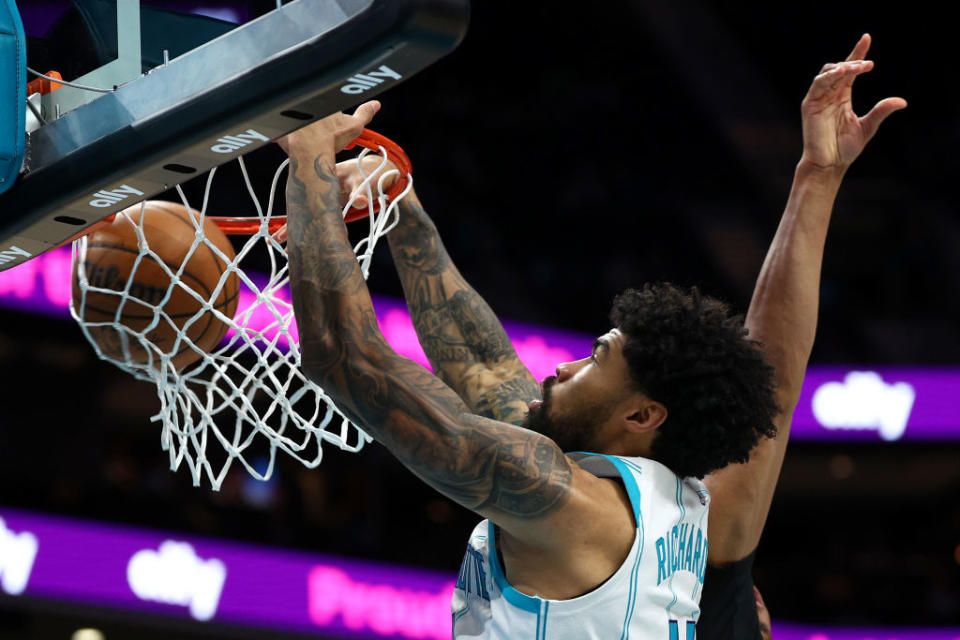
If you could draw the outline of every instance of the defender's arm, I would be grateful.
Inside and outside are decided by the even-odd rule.
[[[763,353],[775,370],[779,416],[776,420],[778,437],[760,443],[746,464],[730,465],[705,479],[713,497],[710,513],[710,564],[720,565],[744,558],[758,545],[785,454],[793,411],[798,401],[816,330],[821,269],[826,236],[833,205],[844,174],[886,117],[907,105],[900,97],[880,101],[865,117],[857,117],[851,107],[851,86],[857,76],[873,69],[873,62],[863,60],[870,45],[870,36],[864,35],[845,62],[825,65],[813,83],[802,105],[804,148],[803,157],[797,167],[788,203],[762,268],[745,321],[751,338],[762,343]]]

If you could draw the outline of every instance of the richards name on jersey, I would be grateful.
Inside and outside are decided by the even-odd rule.
[[[693,573],[701,584],[703,583],[706,564],[708,543],[707,538],[698,526],[691,523],[683,522],[675,526],[664,536],[658,538],[655,544],[658,564],[657,584],[673,575],[676,571],[684,571]]]

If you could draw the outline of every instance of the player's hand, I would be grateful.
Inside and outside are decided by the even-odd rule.
[[[365,189],[360,189],[365,179],[363,175],[369,176],[378,169],[383,162],[383,157],[377,154],[368,154],[363,159],[362,164],[357,158],[338,163],[335,168],[340,183],[341,193],[341,205],[345,206],[353,198],[352,208],[365,209],[370,204]],[[372,178],[370,185],[372,194],[376,197],[378,184],[382,184],[382,191],[386,192],[395,184],[400,175],[395,164],[388,159],[382,169]]]
[[[802,161],[818,168],[845,171],[859,155],[882,123],[890,114],[907,106],[906,100],[898,97],[887,98],[878,102],[865,116],[858,117],[852,108],[852,86],[856,78],[874,69],[874,62],[864,59],[872,41],[868,34],[864,34],[844,62],[826,64],[814,80],[802,104],[803,137],[804,145]]]
[[[364,157],[361,165],[360,160],[356,158],[337,163],[336,172],[340,186],[340,197],[341,207],[345,207],[353,197],[352,208],[365,209],[369,203],[366,193],[366,189],[360,189],[364,179],[364,173],[368,176],[374,173],[383,162],[383,157],[377,154],[369,154]],[[399,177],[396,165],[388,159],[383,167],[373,178],[370,185],[374,196],[378,193],[377,187],[383,175],[382,189],[384,193],[393,186]],[[287,225],[283,226],[272,234],[279,242],[285,242],[287,238]]]
[[[277,140],[278,145],[289,155],[293,157],[301,153],[314,154],[328,146],[332,140],[335,153],[341,151],[351,142],[358,137],[379,110],[381,106],[379,101],[374,100],[361,104],[352,115],[337,112]]]

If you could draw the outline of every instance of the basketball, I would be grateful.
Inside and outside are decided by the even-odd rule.
[[[72,303],[84,322],[117,322],[132,331],[128,332],[106,325],[89,327],[90,335],[106,357],[125,360],[125,343],[131,361],[139,364],[148,363],[149,354],[132,332],[141,332],[149,328],[145,338],[163,354],[172,356],[173,366],[179,370],[195,362],[217,345],[229,327],[210,310],[204,312],[204,299],[213,308],[232,318],[238,305],[239,277],[231,272],[217,294],[213,295],[228,264],[205,243],[200,243],[182,269],[179,282],[164,303],[172,280],[166,269],[175,274],[179,271],[195,239],[196,230],[194,222],[200,215],[179,204],[162,201],[149,201],[144,204],[142,223],[144,237],[151,251],[140,258],[136,225],[141,222],[141,205],[137,204],[119,213],[110,224],[88,236],[84,268],[90,287],[111,290],[107,292],[88,290],[83,305],[77,265],[73,263]],[[236,256],[229,240],[212,220],[205,220],[203,226],[206,242],[216,246],[230,261]],[[176,338],[182,329],[184,338],[177,344]],[[160,315],[154,327],[150,328],[156,315]],[[154,351],[153,360],[156,364],[158,354]],[[118,295],[126,289],[128,296]]]

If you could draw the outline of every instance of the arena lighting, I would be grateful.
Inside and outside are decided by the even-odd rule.
[[[330,555],[304,553],[16,510],[0,506],[0,580],[11,576],[19,598],[97,606],[132,613],[145,612],[208,624],[219,623],[310,634],[322,633],[351,638],[445,640],[451,639],[450,606],[456,571],[441,572],[362,561]],[[960,640],[960,628],[896,629],[866,628],[833,628],[773,621],[774,636],[779,640]],[[33,555],[26,553],[10,540],[32,540]]]
[[[960,367],[871,367],[811,366],[794,417],[791,437],[796,440],[831,441],[960,441],[960,413],[955,407],[955,399],[960,392]],[[65,248],[50,252],[0,275],[0,307],[69,318],[71,253]],[[504,325],[521,358],[538,380],[553,374],[558,363],[584,357],[589,352],[594,336],[550,328],[505,321]],[[399,353],[429,368],[403,300],[377,296],[374,300],[380,325],[386,338]],[[239,311],[250,306],[252,294],[244,290],[240,296]],[[251,325],[267,326],[272,317],[253,317]],[[282,296],[289,300],[289,291]]]

